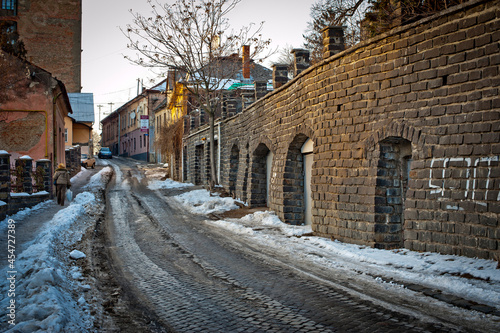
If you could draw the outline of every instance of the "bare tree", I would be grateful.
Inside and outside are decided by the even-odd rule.
[[[241,63],[234,60],[239,58],[231,55],[240,53],[242,45],[251,45],[251,51],[250,58],[257,59],[262,56],[264,52],[270,44],[270,40],[264,40],[260,34],[263,24],[244,27],[238,30],[232,30],[226,17],[237,5],[242,0],[177,0],[172,4],[162,4],[148,0],[152,10],[152,17],[147,17],[131,11],[134,18],[133,23],[128,25],[123,31],[129,41],[128,48],[137,52],[137,58],[127,58],[132,62],[140,66],[164,69],[180,69],[187,74],[184,84],[199,108],[204,110],[209,115],[210,133],[210,143],[211,189],[217,182],[215,156],[215,142],[214,127],[215,114],[222,101],[222,91],[233,78],[241,69]]]
[[[397,26],[407,24],[428,16],[433,15],[452,6],[466,2],[467,0],[391,0],[371,0],[363,22],[363,30],[368,38],[375,36],[391,29]]]
[[[345,28],[345,42],[348,47],[352,46],[359,42],[361,38],[361,33],[360,24],[364,17],[364,14],[368,5],[368,0],[319,0],[312,5],[310,14],[311,18],[307,25],[307,30],[303,36],[305,40],[304,47],[311,50],[311,62],[314,63],[322,59],[322,40],[321,30],[329,25],[342,26]]]

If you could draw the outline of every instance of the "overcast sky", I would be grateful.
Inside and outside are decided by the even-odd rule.
[[[135,12],[139,12],[145,16],[149,16],[150,8],[145,0],[84,0],[83,4],[82,41],[82,92],[89,92],[94,94],[96,117],[96,122],[99,121],[97,114],[99,109],[96,105],[104,105],[101,109],[103,113],[117,108],[136,96],[137,92],[137,78],[144,79],[144,87],[151,87],[150,79],[154,79],[155,75],[149,73],[142,68],[132,64],[123,58],[123,54],[130,54],[126,46],[128,41],[119,29],[132,21],[131,9]],[[229,17],[231,26],[237,29],[250,24],[265,21],[264,28],[262,32],[264,38],[271,38],[273,47],[282,47],[289,45],[296,47],[303,47],[303,34],[310,16],[310,7],[317,0],[242,0]],[[173,0],[166,1],[173,4]]]

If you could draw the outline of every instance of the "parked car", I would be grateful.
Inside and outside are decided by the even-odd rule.
[[[101,147],[98,153],[98,157],[102,159],[105,158],[112,158],[112,154],[109,148],[107,147]]]
[[[81,157],[81,165],[86,168],[90,167],[93,169],[95,166],[95,162],[96,164],[95,158],[91,157],[90,157],[86,154],[82,154]]]

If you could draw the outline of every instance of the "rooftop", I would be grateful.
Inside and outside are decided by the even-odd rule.
[[[71,116],[75,121],[80,122],[87,122],[94,123],[94,102],[92,93],[68,93],[68,95],[73,112]]]

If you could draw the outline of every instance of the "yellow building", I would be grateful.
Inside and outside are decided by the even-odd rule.
[[[165,163],[169,166],[171,179],[180,180],[181,165],[180,166],[181,156],[181,145],[183,133],[183,118],[187,113],[187,91],[182,83],[179,83],[181,73],[170,72],[166,91],[167,98],[159,105],[155,109],[155,151],[157,163]]]

